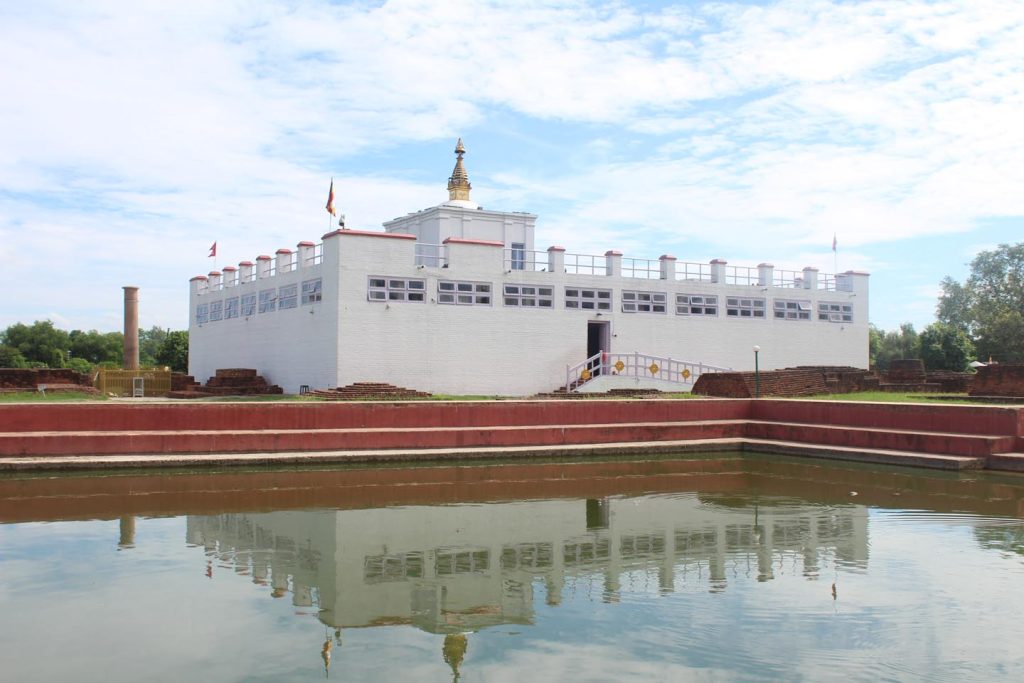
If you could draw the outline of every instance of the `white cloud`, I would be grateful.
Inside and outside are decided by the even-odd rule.
[[[393,150],[474,131],[476,145],[487,146],[497,120],[514,120],[537,147],[549,146],[553,154],[474,180],[481,199],[541,213],[541,240],[653,256],[694,242],[729,259],[737,248],[774,261],[772,250],[814,248],[838,233],[844,246],[861,248],[889,240],[970,230],[985,216],[1024,216],[1024,76],[1019,47],[1024,41],[1024,5],[1014,1],[717,3],[652,11],[596,2],[450,4],[401,0],[375,5],[228,3],[37,3],[0,8],[0,63],[4,101],[0,106],[0,231],[10,279],[46,269],[62,273],[58,283],[37,288],[0,317],[0,324],[62,309],[72,321],[96,317],[95,304],[128,281],[168,292],[157,324],[183,325],[183,305],[171,306],[175,286],[206,266],[201,256],[212,239],[222,239],[243,258],[317,235],[326,177],[335,174],[349,216],[362,227],[435,203],[443,196],[443,177],[430,186]],[[570,126],[580,143],[559,139]]]

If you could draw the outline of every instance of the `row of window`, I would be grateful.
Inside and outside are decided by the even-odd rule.
[[[196,307],[196,323],[204,323],[254,315],[257,311],[262,314],[280,310],[294,309],[298,306],[300,290],[298,284],[290,284],[274,289],[267,289],[254,293],[201,304]],[[301,282],[301,301],[303,305],[322,301],[322,278]]]
[[[372,301],[399,301],[426,302],[426,279],[370,277],[368,284],[368,299]],[[438,284],[436,303],[459,305],[492,305],[492,283],[440,280]],[[554,309],[554,291],[552,287],[515,284],[505,284],[502,289],[502,299],[505,306]],[[566,287],[564,291],[564,308],[595,311],[612,311],[612,290]],[[668,313],[668,294],[662,292],[627,290],[621,292],[621,311],[628,313]],[[719,313],[719,296],[713,295],[675,294],[675,311],[676,315],[717,317]],[[767,318],[767,302],[765,298],[725,297],[725,313],[727,317],[750,318]],[[811,320],[812,306],[809,300],[773,299],[772,310],[774,318],[788,320]],[[818,320],[838,323],[854,321],[852,304],[826,302],[819,302],[818,307]]]

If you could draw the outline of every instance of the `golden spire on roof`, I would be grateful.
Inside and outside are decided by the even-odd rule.
[[[463,156],[466,151],[461,138],[459,138],[454,152],[457,156],[457,160],[453,171],[448,183],[449,199],[451,201],[459,200],[470,201],[471,184],[463,164]]]

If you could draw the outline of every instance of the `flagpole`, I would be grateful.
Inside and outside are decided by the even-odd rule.
[[[330,208],[328,211],[329,215],[328,222],[328,233],[332,231],[334,214],[330,212]],[[329,200],[330,205],[333,197],[333,176],[331,180]]]

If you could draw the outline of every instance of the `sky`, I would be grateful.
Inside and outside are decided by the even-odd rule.
[[[0,326],[48,318],[64,329],[120,330],[124,285],[140,286],[140,325],[180,329],[188,327],[188,278],[321,236],[333,227],[324,207],[331,178],[348,227],[379,230],[383,221],[444,202],[456,138],[463,137],[474,200],[489,209],[536,213],[538,249],[561,244],[571,253],[598,254],[617,248],[628,257],[654,258],[667,253],[692,263],[721,258],[736,266],[770,262],[783,269],[862,270],[871,273],[870,321],[886,330],[911,321],[918,329],[932,322],[942,277],[963,280],[977,251],[1024,240],[1024,7],[1020,0],[834,2],[492,2],[162,1],[0,1],[0,286]],[[216,240],[217,259],[206,256]]]

